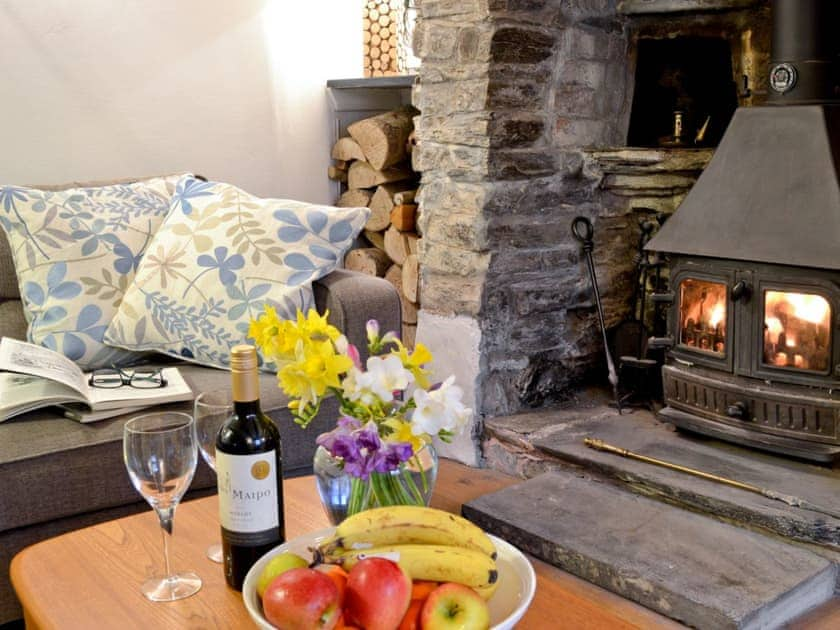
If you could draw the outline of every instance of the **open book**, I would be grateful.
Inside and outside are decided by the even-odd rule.
[[[126,385],[115,388],[101,388],[88,385],[90,374],[84,373],[73,361],[50,349],[9,338],[4,336],[0,341],[0,389],[0,421],[26,412],[45,407],[59,405],[64,407],[64,416],[83,422],[89,422],[133,411],[148,406],[193,399],[193,393],[176,367],[163,368],[161,374],[166,383],[164,387],[151,389],[137,388]],[[123,371],[131,374],[131,369]]]

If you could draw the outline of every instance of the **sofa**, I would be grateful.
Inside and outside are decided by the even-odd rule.
[[[9,568],[12,557],[26,546],[75,529],[145,510],[151,510],[130,484],[122,459],[122,426],[131,414],[84,425],[46,410],[15,417],[0,424],[0,581],[0,625],[20,619],[23,614],[10,583]],[[400,330],[400,302],[393,285],[381,279],[337,268],[313,284],[316,308],[321,312],[329,310],[329,319],[364,353],[366,338],[365,324],[371,318],[377,319],[384,330]],[[333,427],[337,410],[336,401],[326,401],[317,419],[305,430],[294,424],[287,408],[287,400],[277,386],[275,374],[261,373],[261,401],[263,409],[279,427],[283,445],[284,477],[310,474],[316,435]],[[26,340],[27,328],[8,241],[0,229],[0,335]],[[230,374],[224,370],[183,362],[178,366],[194,393],[230,389]],[[204,462],[200,463],[185,500],[215,493],[215,475]],[[192,403],[177,403],[165,407],[190,412]]]

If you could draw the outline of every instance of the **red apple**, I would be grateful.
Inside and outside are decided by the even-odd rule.
[[[485,630],[490,626],[489,610],[486,602],[476,591],[462,584],[449,582],[443,584],[430,593],[423,606],[420,616],[420,626],[422,630]]]
[[[275,578],[268,586],[263,597],[263,611],[267,620],[281,630],[332,630],[337,624],[341,615],[341,608],[339,604],[339,591],[332,579],[324,573],[310,568],[294,568],[284,572]]]
[[[372,557],[362,559],[349,571],[346,588],[344,608],[350,622],[369,630],[394,630],[398,627],[410,604],[412,588],[412,580],[398,564],[385,558]]]

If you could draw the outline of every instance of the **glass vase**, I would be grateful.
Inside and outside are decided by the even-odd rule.
[[[398,468],[386,473],[373,472],[366,481],[344,472],[341,458],[335,458],[323,447],[318,446],[313,461],[313,470],[321,502],[331,523],[336,526],[347,516],[370,508],[391,505],[429,505],[438,472],[438,456],[432,444],[427,444]]]

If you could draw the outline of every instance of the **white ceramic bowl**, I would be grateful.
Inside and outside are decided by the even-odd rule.
[[[490,612],[492,630],[511,630],[525,613],[533,598],[536,588],[536,578],[532,565],[520,551],[505,541],[490,535],[498,553],[497,562],[500,583],[498,588],[488,603]],[[318,541],[332,534],[334,528],[327,528],[293,539],[273,549],[258,560],[248,572],[244,581],[242,593],[246,609],[258,627],[264,630],[270,630],[274,628],[264,617],[259,596],[256,591],[258,578],[263,569],[271,558],[285,551],[296,553],[306,558],[311,557],[310,548],[316,546]]]

